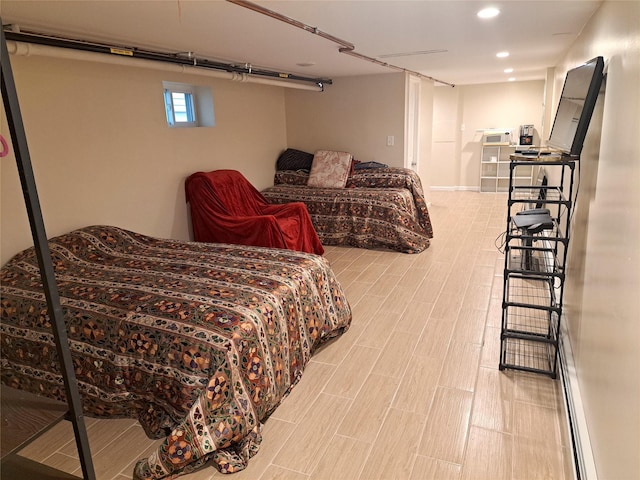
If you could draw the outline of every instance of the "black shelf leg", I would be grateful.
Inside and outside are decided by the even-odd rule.
[[[43,284],[49,315],[52,321],[58,357],[61,364],[70,416],[73,426],[84,479],[95,480],[95,476],[83,414],[82,406],[70,352],[65,323],[61,305],[47,237],[45,229],[23,123],[8,52],[4,31],[2,29],[0,57],[1,69],[1,90],[17,164]]]

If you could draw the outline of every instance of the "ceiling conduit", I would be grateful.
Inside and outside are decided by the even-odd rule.
[[[220,63],[204,59],[198,59],[190,55],[183,56],[118,47],[33,34],[6,31],[8,54],[20,56],[42,56],[54,58],[97,62],[114,65],[132,66],[157,70],[204,76],[242,82],[322,92],[325,85],[333,82],[328,79],[316,79],[265,70],[256,69],[250,65],[240,66]]]
[[[424,79],[428,79],[441,84],[455,87],[454,84],[436,79],[432,77],[401,67],[399,67],[359,53],[355,51],[355,46],[351,43],[324,32],[315,27],[309,25],[289,17],[246,0],[226,0],[229,2],[238,5],[278,20],[324,38],[340,45],[339,52],[389,68],[404,72]]]

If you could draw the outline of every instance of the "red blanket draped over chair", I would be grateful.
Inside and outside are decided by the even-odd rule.
[[[271,205],[240,172],[233,170],[217,170],[208,173],[202,172],[195,173],[188,177],[185,184],[187,203],[189,201],[195,241],[201,242],[227,243],[280,248],[322,255],[324,250],[312,223],[305,205],[301,201],[279,205]]]

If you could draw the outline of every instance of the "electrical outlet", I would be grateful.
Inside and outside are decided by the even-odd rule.
[[[391,136],[387,136],[387,146],[393,146],[394,144],[394,136],[390,135]]]

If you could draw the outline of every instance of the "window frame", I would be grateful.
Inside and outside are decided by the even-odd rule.
[[[195,95],[192,89],[185,85],[165,85],[164,90],[164,98],[166,118],[168,125],[173,128],[188,127],[195,127],[199,126],[195,103]],[[187,121],[176,120],[176,111],[174,98],[174,94],[179,94],[184,95],[187,119]]]

